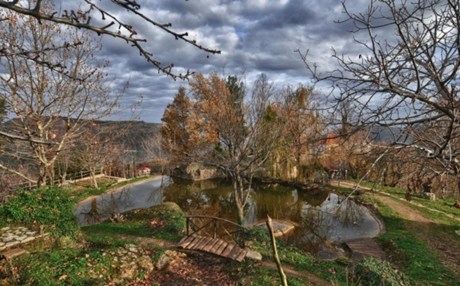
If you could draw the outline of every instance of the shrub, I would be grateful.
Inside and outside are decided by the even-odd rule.
[[[267,228],[258,226],[256,226],[247,230],[245,238],[247,240],[251,240],[255,241],[262,242],[270,243],[270,237]]]
[[[52,236],[73,235],[79,229],[74,214],[74,203],[69,197],[66,191],[56,187],[48,187],[29,191],[25,190],[20,191],[17,196],[10,200],[4,205],[0,206],[0,221],[11,224],[20,224],[35,228],[43,224],[46,230],[51,231]]]
[[[411,285],[408,279],[405,275],[394,268],[392,266],[389,262],[375,258],[369,257],[370,258],[365,258],[357,265],[355,270],[355,274],[357,278],[361,283],[361,285],[403,286]]]

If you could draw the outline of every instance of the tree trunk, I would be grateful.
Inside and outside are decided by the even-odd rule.
[[[37,179],[37,188],[39,188],[45,185],[46,183],[46,167],[45,165],[41,163],[39,167],[39,175]]]
[[[93,185],[96,189],[100,188],[98,186],[96,175],[96,168],[90,168],[90,171],[93,183]]]
[[[241,225],[244,225],[245,221],[244,212],[244,208],[246,203],[245,200],[243,178],[237,173],[239,172],[236,172],[231,175],[233,184],[234,194],[235,200],[235,204],[237,211],[237,223]]]

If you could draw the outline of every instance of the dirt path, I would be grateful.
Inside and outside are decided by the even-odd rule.
[[[452,270],[456,273],[460,273],[460,239],[455,239],[450,235],[440,231],[433,233],[437,222],[426,217],[418,211],[394,199],[384,195],[378,194],[374,194],[375,199],[376,199],[389,207],[399,215],[406,220],[405,225],[409,230],[428,244],[439,256],[442,264]]]
[[[401,201],[412,204],[412,205],[429,210],[433,212],[441,213],[443,215],[452,219],[456,220],[460,222],[460,217],[447,213],[443,212],[439,210],[428,207],[417,203],[412,201],[410,202],[405,201],[403,198],[398,198],[392,197],[392,199]],[[356,183],[348,181],[333,180],[330,184],[334,186],[344,187],[346,188],[355,189],[356,187]],[[364,191],[370,191],[385,195],[391,197],[391,194],[379,190],[375,190],[371,188],[363,186],[360,186],[356,189]]]
[[[424,241],[438,256],[442,264],[456,273],[460,273],[460,240],[445,232],[436,227],[440,223],[429,218],[428,218],[419,211],[410,206],[405,202],[396,198],[391,197],[384,192],[374,191],[373,196],[375,199],[389,207],[405,220],[405,226],[415,235]],[[351,188],[355,188],[356,185],[351,182],[342,181],[334,183],[343,187]],[[372,189],[361,186],[359,189],[369,191]],[[416,205],[431,210],[433,209],[420,205]],[[459,220],[459,218],[451,217],[454,219]],[[439,212],[441,211],[433,210]]]

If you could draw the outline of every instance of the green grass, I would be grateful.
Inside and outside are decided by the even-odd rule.
[[[109,240],[113,238],[124,236],[151,237],[177,242],[181,239],[184,233],[185,225],[185,216],[181,209],[174,203],[165,203],[146,209],[135,210],[124,214],[127,220],[122,222],[108,222],[81,228],[88,238],[93,241],[96,239],[103,238]],[[149,225],[154,221],[156,225]]]
[[[422,285],[454,285],[457,281],[453,273],[447,269],[442,265],[437,257],[425,243],[406,228],[404,219],[399,216],[388,207],[382,204],[378,204],[379,208],[379,212],[386,226],[386,232],[382,235],[379,238],[386,250],[391,252],[394,261],[403,271],[411,279]]]
[[[368,202],[375,203],[378,205],[378,212],[386,227],[386,232],[379,237],[380,242],[386,251],[390,253],[392,260],[411,280],[415,281],[416,285],[455,285],[457,281],[454,273],[442,265],[439,259],[426,243],[417,237],[416,233],[413,233],[417,226],[407,228],[407,223],[412,223],[405,220],[396,213],[390,207],[374,201],[370,192],[360,197]],[[412,203],[404,201],[400,202],[420,212],[426,216],[438,222],[429,226],[418,226],[419,227],[430,227],[430,231],[435,235],[440,232],[447,234],[453,237],[457,235],[453,232],[458,228],[458,221],[450,218],[444,214],[445,213],[459,216],[460,210],[453,208],[453,200],[438,199],[434,201],[429,200],[415,196],[413,196],[411,201],[424,206],[420,207]],[[399,188],[378,185],[367,182],[362,185],[381,191],[385,192],[396,198],[404,198],[406,190]],[[349,194],[350,190],[335,187],[334,189],[340,193]],[[434,209],[441,211],[442,213],[429,210],[426,207]]]
[[[73,202],[66,191],[57,187],[47,187],[45,188],[30,190],[23,190],[5,204],[0,206],[0,226],[5,225],[24,225],[34,229],[44,226],[46,231],[55,236],[67,235],[72,236],[79,230],[73,211]]]
[[[275,286],[282,285],[280,276],[277,269],[258,267],[254,263],[250,262],[245,262],[247,263],[240,264],[231,271],[237,271],[238,280],[242,285],[261,286]],[[287,279],[288,285],[293,286],[299,286],[308,285],[308,281],[290,275],[286,275]]]
[[[414,202],[439,211],[456,216],[460,216],[460,209],[455,208],[453,205],[457,200],[450,198],[441,198],[437,197],[436,200],[429,200],[418,195],[412,195],[412,201]],[[406,193],[406,189],[396,187],[384,186],[376,184],[369,182],[365,182],[361,185],[368,187],[378,190],[383,191],[392,195],[399,198],[404,198]]]
[[[128,185],[134,183],[142,181],[151,177],[147,176],[141,176],[143,177],[138,177],[125,181],[117,183],[114,183],[114,180],[103,178],[98,179],[99,188],[94,188],[91,183],[90,180],[79,182],[73,185],[67,186],[67,190],[71,198],[76,202],[78,202],[92,196],[102,195],[105,192]]]
[[[300,272],[309,272],[329,282],[343,285],[347,285],[350,270],[342,264],[334,261],[324,261],[316,259],[310,254],[294,246],[285,244],[278,240],[277,246],[281,264],[286,267],[290,267]],[[257,236],[256,240],[252,242],[252,249],[261,253],[264,260],[273,261],[273,254],[271,244],[268,235],[265,229],[265,235],[262,235],[260,231],[257,231]],[[271,283],[272,279],[277,279],[277,276],[270,276],[259,282],[262,284],[253,284],[256,285],[265,285],[261,282],[267,283]],[[278,284],[264,284],[267,285],[280,285]]]
[[[110,275],[110,262],[99,250],[93,251],[85,251],[77,249],[66,249],[62,250],[55,250],[22,256],[14,259],[9,266],[13,271],[18,273],[14,277],[11,285],[104,285],[106,282],[98,276],[102,275],[106,277]]]

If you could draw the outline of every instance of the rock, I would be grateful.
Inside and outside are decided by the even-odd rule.
[[[281,237],[288,234],[294,230],[297,225],[297,224],[291,221],[285,220],[276,220],[272,219],[272,225],[275,237]],[[266,224],[265,222],[257,225],[258,227],[262,227],[267,228]]]
[[[142,255],[144,256],[139,257],[137,261],[138,265],[147,273],[149,273],[154,270],[154,266],[150,257],[146,255]]]
[[[262,255],[260,253],[250,250],[249,249],[245,257],[253,260],[260,261],[262,260]]]
[[[434,193],[428,192],[423,192],[422,194],[422,198],[423,197],[430,200],[435,201],[436,199],[436,195]]]
[[[154,268],[151,258],[147,255],[145,255],[144,250],[138,246],[133,244],[128,244],[123,247],[119,248],[114,251],[108,252],[103,254],[107,254],[111,260],[111,268],[114,269],[117,274],[113,281],[118,281],[117,284],[125,285],[127,280],[132,280],[139,276],[141,273],[149,274]]]
[[[125,248],[129,251],[133,253],[137,253],[136,254],[139,252],[136,246],[132,244],[129,244],[125,245]]]
[[[129,263],[125,263],[121,265],[120,264],[119,270],[121,279],[131,280],[135,278],[137,276],[138,272],[138,267],[135,263],[133,264]]]
[[[11,247],[19,244],[19,242],[15,241],[10,241],[12,242],[7,242],[4,247],[6,248],[10,248]]]
[[[158,270],[163,270],[167,268],[174,260],[180,259],[187,256],[186,255],[186,254],[170,250],[166,250],[164,254],[160,257],[155,266]]]
[[[15,239],[20,242],[21,242],[27,238],[29,237],[24,235],[23,236],[19,236]]]
[[[5,232],[11,229],[10,227],[4,227],[0,229],[1,232]]]
[[[26,237],[25,239],[20,242],[22,243],[26,243],[34,240],[36,238],[34,237]]]
[[[168,255],[163,254],[158,260],[155,266],[157,270],[163,270],[169,265],[172,260],[171,257],[167,256]]]
[[[6,243],[15,240],[16,237],[14,235],[10,234],[8,234],[8,235],[2,238],[2,241]]]
[[[455,233],[460,236],[460,230],[456,230]]]

